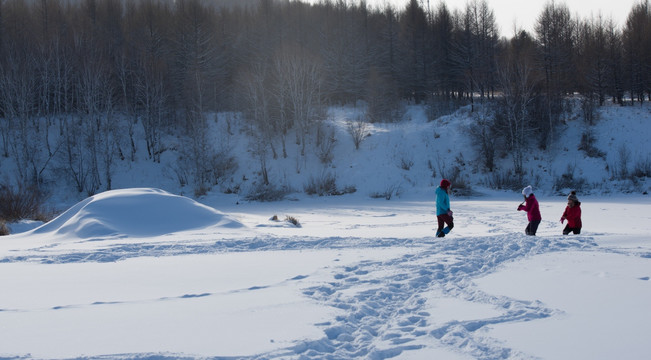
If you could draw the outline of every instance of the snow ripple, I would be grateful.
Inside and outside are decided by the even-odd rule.
[[[291,250],[365,248],[385,248],[395,246],[412,247],[426,245],[432,243],[434,238],[412,239],[380,238],[353,238],[347,237],[313,238],[301,236],[290,238],[259,237],[236,240],[202,241],[204,242],[178,240],[173,242],[157,243],[130,243],[112,244],[99,248],[84,251],[67,249],[59,252],[56,245],[50,245],[31,250],[29,254],[0,258],[0,263],[27,262],[36,262],[46,264],[54,264],[96,262],[115,262],[138,257],[154,257],[235,252]]]
[[[280,238],[262,237],[234,240],[153,243],[111,244],[105,247],[73,252],[58,250],[55,245],[32,250],[26,255],[1,258],[0,262],[21,262],[26,261],[53,264],[85,262],[112,262],[145,256],[152,257],[215,253],[287,250],[404,247],[413,247],[419,251],[389,259],[373,261],[366,260],[356,264],[334,268],[331,281],[303,289],[304,295],[334,308],[344,310],[344,314],[324,323],[314,325],[323,329],[324,338],[296,343],[291,347],[250,357],[250,359],[294,358],[301,359],[333,359],[352,358],[385,359],[395,357],[407,351],[422,349],[435,338],[450,349],[470,355],[478,359],[525,359],[530,357],[507,347],[497,340],[486,336],[481,330],[488,326],[504,323],[528,321],[550,317],[560,312],[540,303],[487,294],[473,284],[473,279],[497,271],[503,264],[539,254],[572,250],[592,251],[598,247],[591,237],[533,237],[517,234],[494,236],[438,239],[430,237],[417,239],[332,237],[328,238],[304,237]],[[499,315],[492,318],[435,322],[437,314],[431,314],[429,301],[432,293],[480,304],[487,304],[499,311]],[[186,298],[209,296],[213,294],[185,294]],[[167,359],[167,354],[158,354],[154,358]],[[306,275],[299,275],[289,280],[299,280]],[[131,358],[126,354],[117,357]]]

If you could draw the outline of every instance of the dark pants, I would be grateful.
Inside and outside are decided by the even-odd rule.
[[[574,228],[569,227],[569,225],[568,225],[564,228],[563,232],[563,235],[567,235],[571,232],[574,234],[580,234],[581,229],[580,227]]]
[[[533,221],[529,222],[529,223],[525,230],[526,235],[528,235],[535,236],[537,229],[541,221],[542,220],[535,220],[537,221]]]
[[[438,227],[436,234],[436,236],[441,237],[445,236],[445,234],[449,233],[449,231],[453,229],[454,226],[453,221],[453,217],[447,214],[442,214],[444,215],[437,215]],[[444,228],[445,224],[449,225],[448,226]]]

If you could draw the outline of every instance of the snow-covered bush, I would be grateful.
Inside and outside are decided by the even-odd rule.
[[[615,162],[609,165],[609,169],[613,180],[624,180],[630,178],[629,166],[631,159],[631,151],[623,144],[618,148],[616,157]]]
[[[285,221],[292,224],[293,225],[297,227],[301,227],[301,225],[297,218],[296,218],[292,216],[287,215],[285,219]]]
[[[356,150],[359,150],[360,146],[362,142],[366,137],[370,135],[367,123],[363,119],[359,118],[355,121],[348,122],[347,127],[348,132],[351,136]]]
[[[594,158],[601,158],[605,159],[607,154],[595,147],[596,138],[591,130],[588,130],[582,134],[580,143],[577,149],[583,151],[588,156]]]
[[[320,161],[324,164],[329,164],[333,161],[334,157],[334,151],[336,143],[335,132],[331,126],[326,129],[324,129],[318,133],[318,144],[316,150],[316,154]]]
[[[389,184],[383,191],[379,191],[373,192],[369,194],[370,197],[376,199],[383,198],[390,201],[393,196],[399,196],[402,190],[401,185],[399,184]]]
[[[324,196],[331,195],[338,195],[337,187],[336,182],[336,176],[329,172],[322,172],[320,176],[311,175],[304,187],[305,194],[312,195]]]
[[[495,171],[490,174],[487,179],[487,185],[491,188],[495,189],[508,190],[518,190],[522,188],[524,182],[522,174],[515,174],[513,170],[509,169],[507,170]]]
[[[253,187],[245,197],[245,200],[250,201],[257,201],[266,202],[279,201],[284,199],[288,194],[292,192],[288,186],[277,186],[270,184],[259,183]]]
[[[414,164],[414,160],[410,154],[403,154],[400,158],[398,167],[404,170],[409,171]]]
[[[466,196],[472,194],[472,187],[471,185],[464,176],[461,176],[460,172],[456,172],[449,180],[453,183],[452,189],[453,193],[457,195],[461,195]],[[454,169],[459,169],[458,167]]]
[[[309,178],[304,186],[304,192],[309,195],[327,196],[331,196],[355,193],[357,189],[353,186],[347,186],[342,189],[338,188],[335,175],[329,172],[323,171],[319,177],[313,175]]]
[[[647,155],[646,158],[642,158],[638,159],[634,166],[633,173],[632,171],[632,176],[640,178],[651,178],[651,156]]]
[[[566,171],[559,177],[555,178],[554,183],[554,190],[559,191],[563,189],[571,189],[579,191],[583,189],[587,184],[587,180],[582,177],[575,177],[575,171],[576,165],[568,164]]]

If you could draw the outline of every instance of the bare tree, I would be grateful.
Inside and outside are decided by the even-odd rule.
[[[274,145],[274,139],[277,133],[278,126],[275,122],[271,114],[272,110],[272,93],[269,84],[269,71],[267,62],[260,61],[253,64],[250,70],[240,75],[240,85],[243,103],[247,117],[252,121],[256,130],[254,133],[258,134],[264,144],[271,148],[273,158],[276,159],[278,155]],[[286,151],[283,151],[286,158]]]
[[[494,111],[488,106],[485,105],[477,111],[475,111],[473,117],[475,122],[470,128],[470,132],[469,133],[475,147],[479,150],[479,159],[485,169],[492,173],[495,168],[495,160],[497,149],[499,146],[499,137],[496,132]]]
[[[614,102],[623,106],[624,89],[623,78],[623,61],[622,38],[621,32],[615,24],[613,20],[609,19],[606,25],[607,39],[607,53],[606,64],[608,70],[607,79],[608,85],[607,85],[609,94],[612,96]]]
[[[441,2],[432,21],[432,36],[434,44],[434,54],[432,66],[435,79],[433,89],[436,94],[447,100],[451,97],[460,78],[460,73],[455,65],[454,56],[455,43],[454,38],[454,22],[452,13],[450,12],[444,2]]]
[[[331,101],[341,103],[353,101],[362,98],[364,86],[368,75],[370,59],[368,55],[368,39],[367,35],[368,13],[364,3],[359,7],[350,5],[344,1],[337,1],[328,8],[321,31],[321,40],[320,54],[323,59],[323,71],[324,75],[323,92]]]
[[[219,50],[215,28],[216,15],[213,7],[203,6],[201,0],[178,0],[176,4],[176,12],[177,28],[174,40],[175,56],[175,66],[174,71],[178,88],[180,104],[185,108],[186,127],[191,127],[193,121],[201,121],[204,111],[215,107],[213,94],[218,86],[221,73],[224,69],[222,61],[224,56]]]
[[[143,2],[129,21],[129,27],[133,44],[132,75],[133,81],[134,105],[143,128],[148,157],[155,162],[160,162],[162,153],[167,150],[167,146],[163,143],[162,136],[168,124],[166,120],[170,115],[171,97],[168,90],[169,66],[167,62],[171,54],[165,40],[165,22],[169,20],[170,13],[168,8],[158,3],[149,1]]]
[[[18,170],[19,180],[25,184],[36,185],[40,183],[39,175],[41,148],[39,142],[43,133],[39,127],[38,119],[34,115],[37,86],[35,67],[35,62],[26,48],[17,48],[18,44],[14,44],[5,58],[5,63],[0,66],[0,94],[2,98],[2,108],[4,113],[3,140],[5,156],[13,155]]]
[[[113,175],[115,171],[115,164],[120,148],[122,142],[123,134],[119,126],[113,109],[113,105],[111,101],[107,101],[104,105],[102,113],[100,133],[101,137],[98,139],[99,143],[99,166],[101,170],[100,175],[104,175],[105,187],[106,190],[112,190]]]
[[[544,147],[551,142],[553,131],[558,122],[563,109],[562,103],[565,95],[571,93],[576,80],[576,71],[572,62],[575,43],[576,23],[571,17],[569,9],[566,4],[558,4],[553,1],[545,6],[535,25],[541,65],[544,70],[545,97],[545,112],[539,122],[539,126],[541,133],[541,143]]]
[[[75,187],[80,194],[86,190],[89,194],[93,194],[98,188],[89,187],[88,181],[89,177],[92,172],[90,165],[89,154],[86,150],[88,140],[84,133],[83,124],[80,118],[70,117],[63,119],[61,127],[63,143],[63,150],[60,155],[59,166],[60,170],[70,181]]]
[[[297,143],[301,145],[301,155],[305,156],[306,138],[313,123],[319,119],[322,103],[321,87],[322,81],[321,65],[319,60],[302,49],[295,46],[288,46],[281,49],[274,58],[274,69],[277,79],[284,79],[278,83],[279,87],[276,93],[284,95],[287,109],[297,128]]]
[[[472,24],[476,53],[475,66],[476,72],[475,79],[481,100],[494,89],[496,68],[495,61],[498,33],[494,12],[490,9],[486,0],[474,0],[469,6],[469,10],[472,15]]]
[[[167,115],[166,104],[167,96],[164,87],[163,75],[154,68],[142,66],[142,71],[137,74],[135,78],[135,98],[141,110],[141,122],[144,132],[148,156],[155,162],[160,163],[162,153],[167,149],[166,145],[162,142],[162,136],[165,126],[165,118]]]
[[[629,90],[633,101],[637,100],[638,102],[643,103],[647,94],[651,101],[651,64],[651,37],[649,29],[651,29],[651,6],[648,0],[642,0],[635,5],[629,14],[623,33],[623,39],[625,59],[625,71]]]
[[[376,68],[372,68],[369,76],[365,98],[368,107],[367,113],[372,122],[386,122],[399,120],[400,100],[396,84],[392,80],[390,76],[382,73]]]
[[[463,86],[462,90],[466,93],[469,98],[472,105],[471,111],[474,111],[474,93],[476,89],[478,72],[477,65],[477,57],[479,53],[475,39],[477,26],[474,12],[473,3],[469,2],[466,7],[466,11],[461,16],[459,20],[459,28],[457,41],[455,51],[455,61],[458,65],[463,75]]]
[[[405,9],[404,14],[400,18],[401,59],[403,59],[400,73],[401,77],[399,81],[402,86],[402,92],[404,97],[411,98],[418,102],[424,100],[428,83],[429,76],[426,47],[427,49],[427,15],[418,0],[410,0]]]
[[[502,102],[502,119],[498,125],[505,134],[507,146],[512,155],[514,170],[517,174],[523,174],[524,170],[523,166],[524,154],[534,128],[532,119],[530,115],[530,106],[535,98],[538,82],[531,57],[532,47],[525,33],[522,33],[520,39],[512,44],[510,52],[500,65],[499,72],[500,87],[503,91]]]
[[[347,131],[351,136],[356,150],[358,150],[361,144],[365,138],[369,135],[367,122],[360,116],[354,121],[347,121]]]

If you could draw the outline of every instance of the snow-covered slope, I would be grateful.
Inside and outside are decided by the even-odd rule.
[[[360,117],[360,109],[353,107],[331,108],[322,124],[322,133],[333,135],[332,160],[325,163],[318,159],[322,149],[317,145],[314,135],[308,137],[305,156],[300,155],[301,145],[297,146],[293,132],[286,136],[287,158],[282,157],[280,139],[274,140],[279,157],[274,159],[269,151],[266,162],[270,181],[273,187],[288,188],[295,193],[303,193],[308,182],[334,176],[338,190],[345,192],[355,191],[365,196],[401,196],[426,192],[437,186],[441,178],[453,176],[467,186],[466,194],[478,194],[495,187],[491,178],[509,176],[513,167],[511,157],[505,151],[499,151],[494,172],[487,172],[481,165],[479,152],[469,135],[469,127],[475,120],[470,108],[462,108],[453,114],[430,121],[423,106],[408,106],[403,119],[395,123],[366,124],[366,136],[357,150],[348,131],[348,124]],[[583,184],[578,192],[595,194],[628,192],[639,193],[648,192],[650,185],[648,178],[620,177],[622,163],[630,175],[638,167],[651,168],[651,106],[647,104],[623,107],[609,104],[598,109],[599,115],[595,125],[588,126],[577,111],[556,128],[553,144],[545,151],[531,143],[525,155],[525,178],[512,186],[512,191],[531,183],[539,194],[565,194],[570,188],[558,188],[559,180],[570,174],[574,182]],[[248,134],[249,125],[237,114],[225,113],[209,116],[210,138],[215,147],[233,156],[237,169],[209,189],[208,195],[235,191],[240,202],[261,183],[261,160],[254,154],[255,142]],[[195,197],[193,185],[179,182],[177,153],[172,150],[164,152],[160,164],[147,159],[145,143],[138,143],[135,161],[126,160],[115,162],[112,189],[133,188],[159,188],[173,194]],[[50,182],[50,206],[58,210],[67,209],[86,196],[65,184],[62,177],[56,177],[56,182]],[[16,167],[12,159],[1,159],[2,182],[11,184]],[[594,139],[592,157],[579,149],[582,137],[588,132]]]
[[[300,146],[294,143],[292,134],[287,137],[288,158],[267,159],[269,177],[273,185],[289,187],[297,192],[303,192],[306,184],[312,179],[319,179],[326,175],[335,176],[338,189],[353,188],[365,196],[379,196],[391,192],[395,195],[416,194],[427,192],[437,185],[442,177],[455,176],[467,186],[466,193],[477,194],[492,186],[494,175],[508,176],[513,168],[511,156],[502,150],[497,153],[504,156],[496,158],[496,168],[492,174],[481,166],[479,150],[469,135],[469,128],[475,120],[469,108],[463,108],[452,114],[429,122],[424,108],[420,106],[409,106],[401,122],[386,124],[366,124],[367,136],[356,150],[347,125],[359,117],[359,109],[348,107],[330,109],[323,127],[334,132],[335,143],[332,151],[333,159],[331,163],[322,163],[318,157],[319,150],[312,139],[305,157],[299,155]],[[599,109],[599,118],[594,126],[590,126],[582,120],[579,113],[572,115],[556,128],[553,145],[548,150],[541,150],[532,142],[525,155],[523,186],[532,184],[538,193],[553,194],[567,193],[570,188],[557,188],[564,176],[571,175],[575,183],[583,183],[579,192],[600,194],[627,192],[642,193],[649,190],[650,184],[647,178],[619,179],[614,171],[622,166],[621,152],[628,154],[626,167],[631,174],[638,165],[651,166],[651,105],[626,107],[607,105]],[[251,156],[248,139],[235,137],[229,140],[240,168],[231,178],[213,189],[216,193],[238,185],[241,195],[246,195],[260,180],[260,162]],[[592,157],[580,150],[582,135],[589,132],[595,139],[591,146],[603,157]],[[222,120],[218,120],[215,126],[219,127]]]

